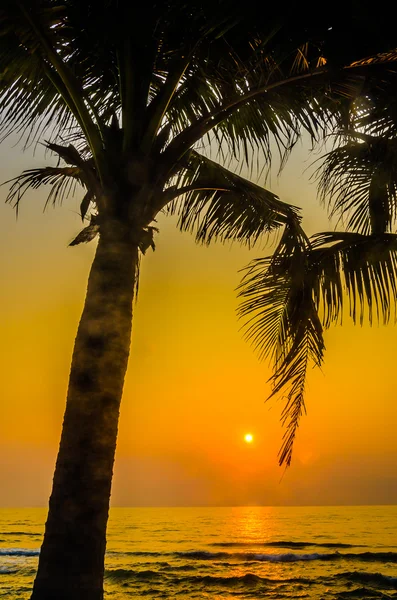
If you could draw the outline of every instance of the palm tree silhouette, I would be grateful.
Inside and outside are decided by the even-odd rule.
[[[12,182],[8,199],[17,209],[25,192],[46,183],[51,186],[47,202],[63,201],[76,183],[85,188],[80,215],[89,221],[71,245],[100,237],[89,277],[86,299],[75,342],[62,432],[45,532],[32,598],[36,600],[100,600],[103,596],[103,584],[106,531],[120,404],[130,345],[133,299],[138,282],[140,257],[154,244],[157,215],[162,211],[178,215],[180,229],[194,232],[198,242],[235,240],[252,245],[264,233],[285,226],[285,233],[271,264],[272,272],[298,280],[302,262],[306,261],[307,238],[300,228],[298,210],[273,194],[225,168],[198,151],[197,143],[204,139],[218,147],[219,155],[250,163],[252,153],[261,150],[269,162],[274,139],[283,158],[304,129],[314,138],[334,121],[340,122],[351,100],[364,92],[367,73],[373,86],[384,66],[397,58],[392,54],[374,63],[328,68],[319,44],[310,42],[307,30],[299,26],[295,12],[284,28],[279,9],[260,18],[255,11],[244,16],[233,2],[146,2],[139,5],[120,0],[4,0],[0,12],[0,109],[3,115],[2,136],[18,131],[29,142],[47,138],[46,147],[59,156],[59,166],[27,170]],[[294,323],[319,361],[322,355],[321,332],[305,290],[288,301],[295,308]],[[295,369],[286,372],[277,367],[278,387],[290,379],[295,386]],[[268,282],[270,292],[277,295],[275,306],[285,301],[273,280]],[[290,410],[299,412],[301,403],[292,393]],[[287,352],[300,359],[302,351],[298,343]],[[288,348],[288,340],[276,338],[279,345]],[[286,356],[282,349],[276,365]],[[305,322],[298,315],[307,309]]]

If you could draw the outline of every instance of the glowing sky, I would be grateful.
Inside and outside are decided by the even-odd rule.
[[[238,271],[253,258],[269,251],[260,247],[250,251],[235,246],[198,247],[190,235],[177,232],[173,219],[161,219],[156,252],[148,252],[142,264],[139,297],[135,312],[132,347],[124,394],[112,501],[114,505],[188,505],[397,503],[397,398],[395,378],[397,327],[355,327],[346,319],[343,327],[331,329],[326,336],[327,351],[324,368],[310,373],[307,392],[308,416],[302,421],[291,469],[284,475],[277,465],[277,452],[281,444],[280,402],[263,403],[268,394],[269,364],[259,362],[253,350],[244,342],[235,313]],[[12,209],[4,204],[7,187],[0,188],[0,276],[1,280],[0,395],[0,506],[46,506],[61,427],[72,347],[85,293],[86,280],[95,244],[67,248],[68,242],[79,232],[78,198],[72,198],[61,207],[42,212],[45,192],[30,193],[23,202],[17,223]],[[267,185],[287,201],[303,207],[307,233],[329,228],[325,214],[316,201],[314,187],[303,172],[309,163],[304,149],[298,149],[279,182],[275,178]],[[39,151],[34,158],[29,150],[24,153],[10,141],[0,148],[0,176],[1,182],[32,166],[45,163]],[[243,436],[250,431],[254,443],[246,444]]]

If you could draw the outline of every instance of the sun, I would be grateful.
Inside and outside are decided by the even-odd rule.
[[[245,434],[244,438],[245,442],[249,444],[252,443],[253,439],[253,435],[249,433],[248,433],[246,434]]]

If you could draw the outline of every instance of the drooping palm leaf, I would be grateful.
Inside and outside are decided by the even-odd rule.
[[[286,426],[282,447],[279,453],[279,463],[289,466],[291,462],[293,446],[300,419],[305,410],[304,393],[307,370],[310,362],[320,365],[323,359],[324,347],[323,332],[312,290],[313,283],[308,268],[309,241],[296,221],[292,221],[287,227],[273,256],[255,261],[250,265],[240,287],[240,295],[243,299],[240,309],[240,315],[246,321],[245,332],[247,340],[258,349],[260,357],[270,356],[274,365],[271,396],[283,391],[286,399],[282,415],[282,421]]]
[[[166,190],[163,201],[169,214],[178,214],[178,224],[181,230],[195,232],[197,242],[209,244],[213,240],[227,241],[235,240],[252,246],[263,233],[270,232],[296,216],[297,208],[283,202],[273,193],[235,174],[195,151],[191,151],[180,172],[174,179],[173,185]]]
[[[296,224],[291,224],[285,231],[278,247],[272,257],[256,260],[249,267],[240,287],[240,295],[243,299],[240,309],[240,315],[245,321],[245,333],[247,338],[258,350],[260,357],[269,356],[274,364],[271,397],[282,392],[286,399],[281,421],[287,426],[279,456],[279,464],[291,465],[293,446],[300,418],[305,409],[304,394],[308,365],[321,365],[325,349],[323,329],[341,320],[347,298],[348,312],[354,322],[363,323],[364,319],[388,322],[397,297],[397,234],[368,235],[335,232],[319,234],[308,240]]]
[[[51,187],[45,205],[46,206],[50,203],[55,205],[57,202],[62,203],[64,199],[74,193],[77,185],[84,186],[84,178],[81,171],[78,167],[70,166],[66,167],[45,167],[26,170],[14,179],[4,183],[12,183],[6,201],[13,205],[14,208],[19,209],[20,201],[29,189],[37,189],[43,185],[50,185]]]
[[[18,211],[20,201],[29,189],[37,189],[44,185],[51,186],[45,205],[60,203],[75,191],[77,186],[86,190],[81,202],[80,211],[83,221],[91,203],[95,204],[97,209],[101,207],[101,189],[96,174],[92,157],[81,155],[71,143],[67,146],[46,142],[45,146],[59,157],[67,166],[45,167],[26,170],[16,177],[4,183],[11,184],[6,200]]]

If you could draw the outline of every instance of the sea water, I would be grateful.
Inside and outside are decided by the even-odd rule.
[[[106,561],[105,598],[114,600],[151,598],[218,599],[326,599],[397,598],[397,506],[367,506],[363,507],[248,507],[204,508],[112,508],[109,524]],[[28,600],[36,569],[46,511],[42,509],[1,509],[0,514],[0,599]]]

